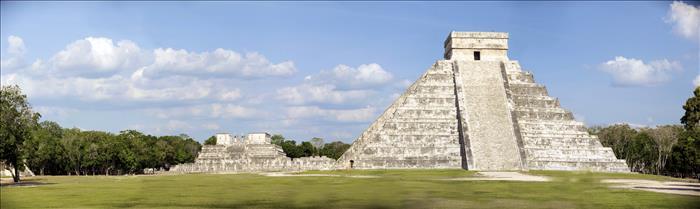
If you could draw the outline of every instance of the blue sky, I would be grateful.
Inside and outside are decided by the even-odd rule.
[[[591,125],[603,125],[622,122],[643,126],[678,123],[683,113],[681,107],[699,81],[699,15],[697,2],[169,2],[2,2],[0,9],[1,19],[2,85],[17,84],[23,88],[35,110],[41,112],[44,120],[58,121],[62,126],[116,132],[126,129],[135,129],[157,135],[186,133],[201,141],[216,132],[244,133],[262,131],[282,134],[295,140],[307,140],[314,137],[351,142],[397,97],[434,62],[442,58],[442,43],[450,31],[498,31],[510,33],[510,59],[519,61],[524,69],[533,72],[537,81],[547,86],[551,96],[558,97],[565,108],[574,112],[577,119]]]

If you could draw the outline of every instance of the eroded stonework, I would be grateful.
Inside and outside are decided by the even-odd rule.
[[[549,96],[544,86],[536,83],[531,73],[523,71],[517,61],[512,61],[507,58],[508,34],[491,32],[451,32],[445,43],[445,60],[439,60],[398,98],[353,144],[349,150],[338,160],[338,168],[372,169],[377,168],[463,168],[473,170],[584,170],[616,172],[629,172],[624,160],[617,159],[610,148],[602,146],[595,136],[589,135],[583,123],[574,120],[572,113],[560,107],[558,100]]]
[[[313,157],[291,158],[287,157],[280,146],[271,143],[270,133],[253,133],[249,134],[245,137],[232,136],[229,134],[221,133],[216,135],[217,139],[217,145],[204,145],[197,158],[194,163],[181,164],[174,167],[169,171],[184,173],[226,173],[249,172],[293,171],[314,170],[328,170],[335,168],[335,160],[324,156],[320,157]]]

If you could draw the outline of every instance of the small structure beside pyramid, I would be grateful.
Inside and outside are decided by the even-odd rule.
[[[545,86],[535,83],[532,73],[521,70],[519,63],[508,58],[508,34],[497,32],[451,32],[444,44],[444,60],[438,60],[414,83],[374,122],[361,134],[351,147],[338,161],[338,168],[370,169],[419,168],[461,168],[471,170],[585,170],[611,172],[630,172],[625,162],[616,158],[611,148],[603,147],[595,135],[589,135],[584,124],[574,120],[573,114],[561,107],[557,99],[549,96]]]

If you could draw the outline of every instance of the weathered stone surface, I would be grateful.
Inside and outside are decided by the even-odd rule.
[[[587,170],[617,172],[629,172],[624,160],[617,160],[610,148],[603,147],[596,137],[588,134],[583,123],[575,121],[572,113],[560,107],[559,101],[549,96],[545,86],[535,83],[533,73],[522,71],[518,62],[509,60],[507,56],[509,34],[488,32],[451,32],[445,43],[445,60],[439,60],[398,98],[353,144],[349,150],[338,160],[338,168],[454,168],[459,167],[476,170],[522,170],[531,169],[554,170]]]
[[[280,146],[271,143],[270,135],[266,133],[256,133],[248,134],[245,138],[223,133],[217,134],[217,145],[204,145],[199,155],[194,163],[182,164],[171,168],[171,172],[188,173],[226,173],[249,172],[291,171],[314,170],[327,170],[335,168],[335,160],[325,157],[318,157],[288,158]]]

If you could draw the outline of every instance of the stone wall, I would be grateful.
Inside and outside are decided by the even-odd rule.
[[[280,146],[268,143],[264,137],[249,141],[239,141],[229,144],[203,145],[202,149],[194,163],[183,164],[174,166],[170,171],[176,173],[227,173],[250,172],[298,171],[309,170],[327,170],[335,168],[336,164],[335,160],[324,156],[318,157],[288,158]]]

